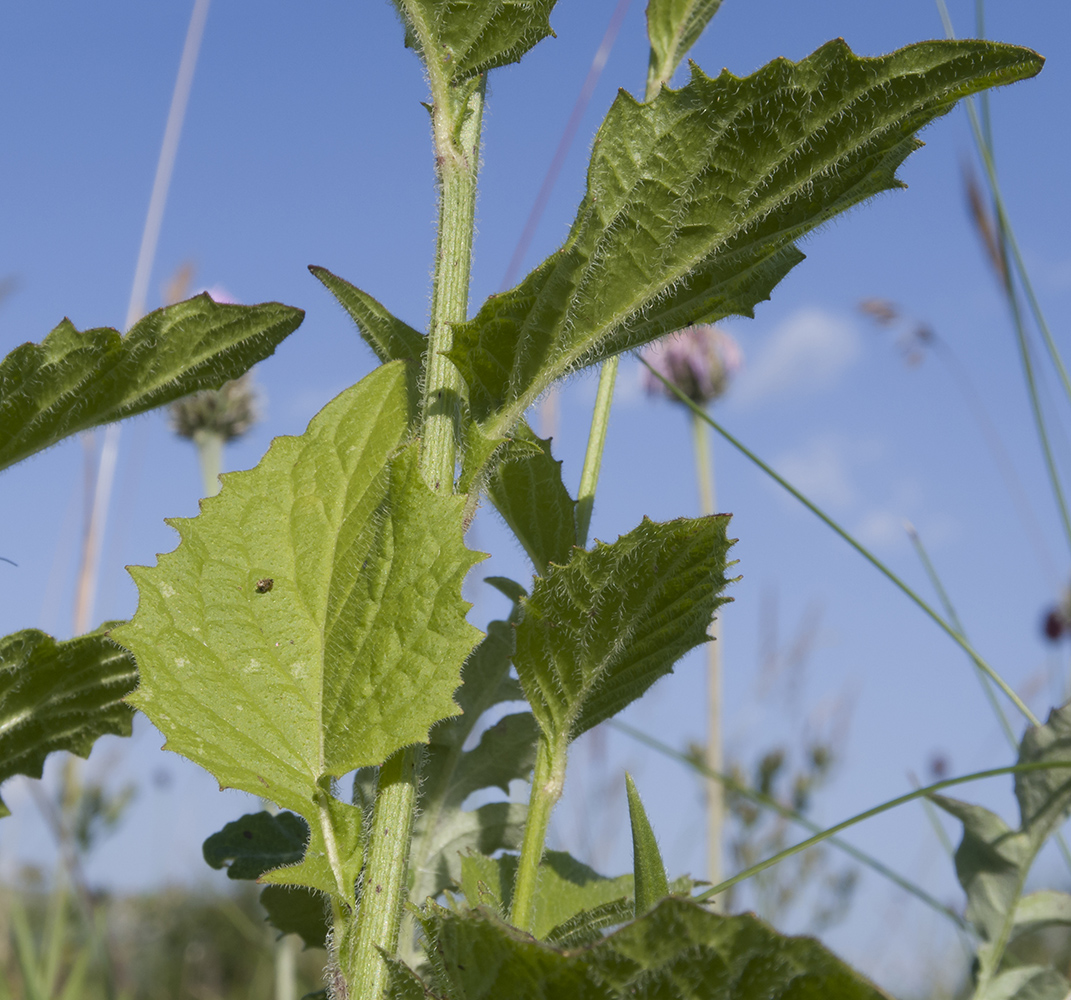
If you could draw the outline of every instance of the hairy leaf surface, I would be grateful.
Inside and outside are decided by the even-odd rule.
[[[562,480],[561,462],[552,457],[549,439],[539,439],[523,421],[515,431],[514,438],[502,448],[487,485],[488,496],[532,560],[538,574],[544,574],[551,562],[562,564],[567,563],[576,544],[575,505]]]
[[[1017,772],[1014,785],[1020,810],[1020,828],[1013,831],[1001,817],[983,807],[940,796],[932,796],[935,802],[962,822],[965,832],[955,855],[957,876],[967,895],[966,915],[983,939],[979,948],[978,997],[1034,997],[1034,992],[1006,992],[1004,987],[1018,979],[1000,970],[1006,947],[1016,934],[1046,923],[1061,923],[1071,911],[1058,893],[1023,896],[1024,885],[1034,859],[1053,830],[1071,813],[1071,766]],[[1071,703],[1051,712],[1045,725],[1029,728],[1020,744],[1019,763],[1071,763]],[[1031,980],[1030,989],[1040,988]],[[1036,996],[1049,996],[1043,991]]]
[[[641,525],[612,544],[597,543],[592,551],[575,549],[567,566],[552,566],[545,577],[536,578],[531,595],[523,600],[523,619],[517,628],[514,661],[523,689],[542,728],[551,740],[571,740],[628,705],[673,668],[674,663],[690,649],[708,640],[707,629],[714,611],[728,599],[717,596],[726,584],[727,515],[658,523],[645,519]]]
[[[18,774],[40,779],[47,755],[56,751],[68,751],[87,758],[97,738],[106,734],[130,736],[134,711],[121,701],[137,684],[137,671],[132,656],[108,637],[109,622],[94,633],[61,642],[38,630],[24,630],[0,639],[0,782]],[[0,798],[0,817],[10,813]]]
[[[456,1000],[488,1000],[507,997],[514,1000],[608,1000],[638,997],[663,1000],[797,1000],[821,997],[825,1000],[878,1000],[884,995],[811,938],[784,937],[751,915],[723,917],[687,900],[669,897],[643,917],[589,947],[564,951],[516,930],[485,909],[459,913],[428,905],[423,919],[432,969],[431,988]],[[413,980],[395,968],[399,990],[413,990]]]
[[[433,723],[458,711],[451,696],[460,679],[460,667],[480,634],[466,622],[460,583],[478,557],[462,545],[462,498],[437,495],[426,487],[417,468],[416,446],[404,444],[410,420],[403,363],[383,366],[323,408],[303,436],[277,439],[256,469],[224,476],[222,493],[203,502],[200,518],[173,520],[182,542],[154,566],[133,569],[140,594],[138,613],[117,637],[138,659],[142,683],[131,699],[167,737],[167,747],[203,765],[224,785],[259,794],[305,817],[313,832],[304,864],[265,875],[263,880],[307,885],[349,897],[348,881],[360,864],[361,811],[330,795],[331,780],[363,765],[377,765],[402,746],[425,740]]]
[[[433,59],[446,79],[459,82],[493,68],[519,61],[524,54],[542,39],[553,34],[548,18],[557,0],[393,0],[406,26],[406,45],[419,51],[426,64]]]
[[[564,246],[512,290],[489,299],[473,320],[455,327],[451,357],[468,383],[473,414],[494,438],[507,432],[550,383],[570,371],[642,345],[692,323],[711,322],[731,314],[749,315],[802,256],[794,241],[865,198],[899,186],[895,170],[919,144],[914,133],[966,95],[1038,73],[1043,60],[1029,50],[980,41],[921,43],[880,58],[859,58],[838,39],[797,64],[780,58],[743,80],[726,71],[712,80],[695,67],[690,84],[676,91],[664,89],[650,104],[641,104],[622,91],[595,138],[585,198]]]
[[[721,5],[722,0],[649,0],[646,13],[648,35],[651,48],[648,76],[648,87],[668,84],[681,61],[698,39]]]
[[[66,319],[39,344],[27,343],[18,347],[0,362],[0,470],[77,432],[150,410],[198,390],[221,387],[273,353],[275,347],[301,324],[303,311],[275,303],[247,306],[214,303],[206,293],[149,314],[124,335],[104,327],[80,332]]]

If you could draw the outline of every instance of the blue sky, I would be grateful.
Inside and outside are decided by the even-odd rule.
[[[972,155],[966,116],[960,109],[933,125],[901,172],[910,187],[863,206],[805,241],[807,257],[751,319],[727,324],[746,355],[745,370],[716,415],[930,596],[901,524],[908,518],[923,535],[976,645],[1040,713],[1064,694],[1068,657],[1041,644],[1037,622],[1067,579],[1067,555],[1039,456],[1006,312],[968,221],[960,168]],[[307,309],[306,324],[257,370],[266,419],[225,455],[229,469],[252,466],[275,434],[299,433],[319,406],[370,369],[371,355],[305,265],[321,264],[363,287],[416,327],[425,325],[436,212],[422,73],[387,2],[212,3],[150,288],[150,306],[180,264],[194,263],[197,287],[223,286],[242,302],[278,300]],[[959,772],[1010,762],[963,654],[867,564],[739,456],[715,442],[720,508],[732,512],[740,579],[724,616],[727,753],[746,762],[774,744],[799,748],[809,733],[836,734],[841,759],[814,811],[829,823],[906,790],[938,752]],[[0,351],[43,336],[66,314],[78,327],[121,325],[191,3],[9,4],[1,34],[0,273],[19,282],[0,308]],[[1069,9],[1053,2],[992,6],[989,35],[1034,47],[1049,58],[1041,76],[992,96],[998,161],[1011,215],[1051,324],[1062,346],[1071,306],[1067,129]],[[552,20],[559,36],[490,78],[472,305],[496,290],[615,4],[610,0],[561,0]],[[158,753],[160,738],[142,719],[134,742],[104,741],[91,764],[140,782],[127,823],[94,857],[92,877],[116,888],[215,878],[199,860],[201,840],[248,805],[176,757]],[[83,446],[72,440],[6,473],[0,496],[7,564],[0,564],[0,629],[39,627],[69,635],[75,556],[82,515]],[[633,770],[675,873],[703,871],[699,787],[687,773],[613,733],[601,732],[579,745],[552,838],[612,874],[628,867],[622,768]],[[729,0],[691,55],[708,72],[749,73],[776,55],[799,59],[833,36],[870,55],[942,33],[932,0],[876,5],[847,0]],[[149,562],[176,542],[163,517],[195,514],[200,482],[193,452],[156,413],[125,426],[96,618],[129,617],[137,599],[124,565]],[[635,361],[622,369],[592,534],[610,540],[641,520],[694,514],[698,507],[685,414],[643,395]],[[851,922],[828,940],[886,984],[907,989],[947,964],[956,942],[930,913],[866,874]],[[582,192],[589,141],[619,87],[641,92],[647,59],[642,0],[633,1],[525,263],[531,268],[562,241]],[[910,807],[857,829],[852,839],[958,906],[958,887],[920,808]],[[703,738],[701,657],[691,657],[625,717],[676,746]],[[594,376],[578,375],[562,389],[554,448],[575,488],[594,394]],[[31,798],[14,782],[3,793],[16,815],[0,824],[0,872],[46,854]],[[898,303],[909,324],[927,323],[945,349],[908,366],[893,330],[878,330],[857,307],[875,295]],[[1033,543],[954,373],[965,373],[1010,456],[1042,541]],[[489,512],[478,518],[472,544],[496,554],[480,571],[524,577],[525,560]],[[814,637],[805,667],[771,669],[773,607],[783,653],[805,631]],[[473,580],[474,622],[502,613],[501,601]],[[1008,782],[965,792],[997,808],[1011,808]],[[950,0],[959,32],[971,33],[974,2]],[[1062,885],[1069,876],[1044,858],[1038,874]]]

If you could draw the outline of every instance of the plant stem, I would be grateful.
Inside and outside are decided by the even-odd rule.
[[[340,959],[355,1000],[382,1000],[387,982],[388,971],[382,952],[392,954],[396,951],[402,907],[405,900],[410,840],[419,777],[420,747],[408,747],[394,754],[380,769],[371,837],[366,864],[362,874],[362,886],[356,925],[356,936],[352,949],[352,966],[346,967],[347,944],[342,942]]]
[[[718,884],[693,898],[699,901],[704,901],[796,854],[806,850],[832,837],[843,830],[906,803],[929,796],[946,788],[973,781],[1010,774],[1015,774],[1036,770],[1046,770],[1071,767],[1071,761],[1034,761],[1026,763],[981,771],[941,781],[887,801],[858,814],[782,851]]]
[[[714,617],[707,630],[711,640],[706,646],[707,666],[707,726],[706,763],[711,772],[718,773],[723,772],[723,758],[721,720],[722,712],[722,652],[720,618]],[[693,412],[691,416],[692,434],[697,481],[700,497],[701,513],[706,516],[714,515],[716,506],[716,485],[708,425]],[[707,877],[714,885],[722,879],[722,849],[725,805],[722,785],[715,779],[709,779],[706,784],[707,836]]]
[[[424,384],[421,471],[427,485],[437,492],[453,493],[462,381],[456,367],[444,356],[452,344],[452,325],[467,318],[481,124],[485,86],[484,76],[454,88],[428,64],[432,90],[435,152],[439,183],[439,229]],[[417,744],[395,753],[380,769],[368,857],[363,874],[355,942],[340,949],[344,972],[355,1000],[382,1000],[389,971],[382,955],[396,953],[401,914],[408,885],[408,863],[424,748]],[[347,954],[352,954],[352,964],[346,968]]]
[[[731,434],[648,364],[643,362],[646,366],[672,393],[746,457],[820,519],[892,582],[966,652],[971,659],[1000,689],[1031,724],[1036,726],[1042,723],[996,670],[990,666],[960,633],[931,606],[875,555],[834,520],[783,478],[753,452]]]
[[[540,866],[551,814],[562,793],[566,766],[567,752],[564,743],[554,748],[545,736],[539,742],[521,851],[511,907],[510,922],[521,930],[530,931],[533,927]]]
[[[576,530],[577,544],[582,548],[586,547],[595,496],[607,434],[616,378],[619,366],[619,356],[613,356],[604,363],[600,371],[597,394],[581,477],[576,510]]]
[[[219,477],[222,470],[222,457],[223,437],[217,432],[203,429],[199,429],[194,432],[193,441],[197,450],[205,497],[215,496],[221,488]]]

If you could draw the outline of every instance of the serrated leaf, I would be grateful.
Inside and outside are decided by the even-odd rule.
[[[641,104],[622,91],[595,138],[586,194],[565,245],[512,290],[489,299],[472,321],[454,326],[454,344],[449,354],[468,384],[471,410],[490,438],[503,436],[551,383],[567,373],[644,344],[695,322],[712,322],[732,314],[747,315],[803,256],[794,241],[839,213],[869,197],[900,185],[895,169],[919,144],[914,133],[972,92],[1037,74],[1043,61],[1029,50],[980,41],[926,42],[880,58],[859,58],[837,39],[797,64],[780,58],[743,80],[726,71],[713,80],[694,67],[691,82],[678,91],[663,89],[650,104]]]
[[[207,838],[202,849],[205,861],[215,869],[226,868],[230,879],[255,880],[271,869],[296,864],[302,859],[309,836],[309,824],[295,813],[283,811],[273,815],[265,810],[254,814],[247,814],[225,825],[223,829]]]
[[[653,1000],[792,1000],[821,997],[825,1000],[878,1000],[885,995],[811,938],[784,937],[751,915],[727,917],[712,913],[692,901],[669,897],[643,917],[589,947],[576,950],[561,950],[512,928],[486,910],[458,913],[430,905],[422,917],[432,969],[431,989],[457,1000],[488,1000],[505,997],[516,1000],[614,1000],[641,996]]]
[[[635,898],[635,915],[640,916],[650,909],[669,893],[668,882],[663,861],[654,833],[631,775],[626,772],[626,785],[633,845]]]
[[[300,437],[278,438],[255,470],[225,476],[222,493],[203,502],[200,518],[173,520],[182,542],[154,566],[133,569],[140,594],[138,613],[117,637],[138,659],[142,684],[131,698],[168,738],[167,746],[202,765],[224,785],[259,794],[305,817],[311,828],[309,851],[302,865],[263,876],[264,880],[310,886],[348,898],[350,877],[360,866],[361,811],[329,794],[331,780],[361,766],[378,764],[402,746],[426,740],[431,724],[458,711],[451,696],[478,632],[466,622],[461,582],[478,557],[462,545],[463,498],[434,494],[418,473],[416,445],[404,445],[410,421],[403,363],[385,365],[326,405]]]
[[[96,740],[104,734],[130,736],[134,711],[121,701],[137,683],[137,670],[132,656],[109,638],[107,631],[118,623],[108,623],[94,633],[61,642],[38,630],[27,629],[0,639],[0,783],[17,774],[40,778],[47,755],[56,751],[68,751],[87,758]],[[0,818],[10,813],[0,798]]]
[[[109,327],[80,332],[66,318],[40,344],[28,343],[19,346],[0,362],[0,470],[85,429],[141,413],[202,389],[218,388],[272,354],[276,346],[301,324],[303,311],[276,303],[247,306],[214,303],[206,293],[192,299],[149,313],[124,336]]]
[[[406,44],[418,51],[430,70],[438,69],[447,80],[459,82],[494,68],[516,62],[542,39],[553,34],[548,18],[557,0],[393,0],[406,26]]]
[[[329,928],[326,896],[308,888],[277,885],[268,885],[261,894],[260,901],[267,912],[269,921],[282,934],[293,933],[299,935],[307,948],[326,948]]]
[[[561,462],[552,458],[549,439],[539,439],[523,421],[511,441],[500,452],[487,486],[488,496],[531,559],[538,574],[544,574],[551,562],[563,564],[568,561],[576,544],[575,502],[569,495],[562,480]]]
[[[668,84],[681,61],[698,39],[721,5],[721,0],[649,0],[646,12],[647,28],[651,48],[648,75],[648,91]]]
[[[629,875],[607,878],[565,852],[546,851],[541,862],[531,932],[538,939],[573,936],[581,929],[575,918],[594,910],[612,908],[614,913],[624,913],[617,923],[631,916],[632,906],[629,901],[633,893],[633,878]],[[461,858],[461,888],[471,907],[490,906],[501,918],[508,914],[511,904],[519,856],[508,854],[495,858],[469,852]]]
[[[941,796],[932,796],[933,801],[962,822],[965,833],[955,855],[957,876],[967,895],[966,918],[976,927],[983,941],[978,950],[978,997],[989,997],[997,982],[1017,983],[1000,971],[1006,947],[1018,923],[1029,924],[1030,910],[1040,911],[1055,901],[1046,897],[1028,903],[1023,897],[1023,889],[1032,864],[1048,836],[1071,812],[1071,766],[1017,772],[1014,783],[1020,808],[1020,829],[1014,830],[999,816],[982,807]],[[1071,764],[1071,703],[1051,712],[1045,725],[1028,728],[1020,745],[1018,764],[1046,763]],[[1029,992],[993,993],[991,997],[1034,996]]]
[[[717,596],[726,584],[727,515],[656,523],[645,518],[641,525],[612,544],[597,543],[592,551],[575,549],[567,566],[551,566],[546,576],[535,579],[531,595],[523,600],[523,618],[516,630],[515,668],[537,721],[552,741],[570,741],[640,697],[658,679],[671,671],[674,663],[690,649],[708,640],[707,629],[715,609],[729,599]]]

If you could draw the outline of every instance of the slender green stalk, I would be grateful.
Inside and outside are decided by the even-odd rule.
[[[703,901],[724,892],[733,886],[764,871],[786,859],[819,844],[845,829],[904,804],[933,794],[949,787],[987,778],[1036,770],[1045,770],[1071,767],[1071,762],[1034,761],[974,773],[940,781],[885,802],[856,815],[780,852],[718,884],[695,897],[696,900]]]
[[[909,525],[908,535],[941,602],[950,623],[961,636],[966,640],[966,633],[948,594],[940,579],[916,529]],[[1009,746],[1014,750],[1018,750],[1018,742],[1007,717],[993,690],[991,681],[977,666],[972,659],[972,664],[984,693],[1000,724]]]
[[[351,947],[345,939],[339,944],[341,967],[351,988],[351,995],[358,1000],[382,1000],[387,982],[388,972],[382,953],[393,954],[396,950],[402,907],[405,901],[410,841],[420,758],[411,747],[394,754],[380,769],[371,838],[366,864],[363,873],[355,936]]]
[[[722,650],[720,617],[714,617],[707,629],[712,641],[706,644],[707,672],[707,726],[706,763],[710,771],[720,773],[723,769],[722,728]],[[693,412],[691,416],[694,456],[701,511],[703,515],[713,515],[716,511],[716,487],[709,427]],[[722,786],[714,778],[706,782],[707,860],[707,877],[714,884],[722,878],[722,853],[725,805]]]
[[[206,497],[216,496],[222,486],[219,479],[222,469],[222,460],[223,438],[221,434],[211,430],[199,429],[194,432],[193,441],[197,451],[204,493]]]
[[[652,373],[678,398],[705,421],[727,441],[833,530],[893,583],[966,652],[971,659],[1001,690],[1032,725],[1040,725],[1040,721],[998,672],[994,670],[954,627],[875,555],[835,521],[777,473],[767,464],[650,366],[643,362]]]
[[[576,510],[576,527],[577,543],[581,548],[586,547],[595,496],[608,429],[614,389],[619,365],[619,357],[615,356],[606,361],[601,368],[596,399],[581,477]]]
[[[453,493],[454,487],[462,379],[455,366],[444,356],[452,344],[452,325],[467,318],[481,128],[486,78],[482,77],[454,88],[442,77],[435,57],[427,61],[433,101],[433,128],[439,184],[439,219],[437,251],[425,370],[422,429],[421,472],[430,489]],[[383,955],[396,953],[401,914],[405,900],[412,829],[424,750],[418,745],[401,750],[381,767],[374,811],[373,826],[353,944],[339,951],[352,996],[358,1000],[382,1000],[388,972]],[[346,965],[346,954],[352,956],[352,964]]]
[[[656,738],[615,719],[607,723],[612,727],[668,757],[719,783],[726,789],[749,800],[814,833],[821,833],[823,828],[803,814],[784,805],[777,800],[740,783],[727,774],[713,770],[693,757],[674,749]],[[828,842],[954,922],[962,931],[971,929],[963,917],[939,901],[924,889],[893,870],[874,857],[835,836],[830,836]]]
[[[543,736],[539,742],[521,851],[511,907],[510,922],[521,930],[530,931],[533,926],[540,865],[551,814],[562,793],[566,768],[567,752],[565,745],[554,746]]]

